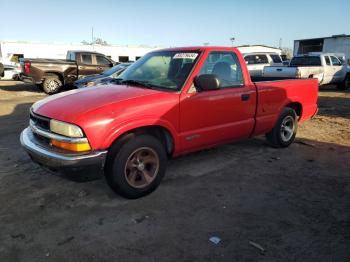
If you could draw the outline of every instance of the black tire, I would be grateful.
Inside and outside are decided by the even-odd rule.
[[[165,173],[167,164],[167,156],[166,151],[162,143],[156,138],[150,135],[139,135],[121,144],[117,142],[110,148],[106,161],[105,174],[108,185],[117,193],[127,198],[132,199],[140,198],[153,192],[159,185]],[[129,165],[135,157],[136,154],[141,154],[142,150],[148,150],[149,154],[150,155],[154,156],[154,159],[158,159],[158,168],[148,167],[147,164],[143,164],[142,170],[139,170],[139,165],[135,164],[131,168]],[[143,173],[144,171],[155,174],[152,176],[146,176]],[[145,176],[152,182],[146,182]],[[133,175],[134,179],[131,178]],[[147,153],[145,158],[147,158]]]
[[[47,94],[51,95],[52,94],[58,93],[62,87],[62,82],[59,78],[58,76],[47,76],[43,82],[42,87],[43,85],[43,91]]]
[[[270,132],[266,134],[266,137],[268,141],[273,147],[280,148],[287,147],[294,141],[297,131],[298,123],[297,118],[297,114],[292,108],[286,107],[281,114],[278,119],[274,127]]]
[[[37,90],[43,91],[44,89],[43,88],[43,84],[36,84],[35,86],[39,89]]]
[[[350,75],[347,75],[344,81],[336,85],[336,88],[339,90],[348,90],[350,87]]]

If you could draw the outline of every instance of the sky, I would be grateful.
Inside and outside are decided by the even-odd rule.
[[[174,1],[166,0],[113,0],[75,0],[44,1],[38,0],[25,1],[19,0],[2,0],[0,6],[0,40],[10,40],[73,43],[78,43],[84,40],[91,41],[91,28],[94,28],[94,37],[99,37],[111,44],[161,46],[192,46],[205,44],[227,46],[233,45],[229,38],[235,37],[234,45],[255,44],[263,44],[278,47],[281,39],[283,47],[293,48],[293,40],[298,39],[322,37],[338,34],[350,34],[350,0],[303,0],[260,0],[178,0]]]

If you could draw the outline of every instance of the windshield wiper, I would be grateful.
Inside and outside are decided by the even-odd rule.
[[[121,78],[115,78],[109,81],[112,83],[118,85],[126,84],[127,85],[135,85],[144,87],[152,89],[155,89],[168,90],[168,88],[162,86],[158,86],[154,84],[149,83],[148,81],[144,81],[131,79],[127,79],[125,80]]]
[[[110,80],[111,83],[120,84],[122,83],[120,82],[124,79],[120,78],[114,78]]]
[[[128,84],[141,86],[149,88],[153,88],[151,87],[153,86],[145,81],[143,81],[131,79],[124,80],[120,79],[120,80],[118,79],[120,84],[124,84],[128,85]]]

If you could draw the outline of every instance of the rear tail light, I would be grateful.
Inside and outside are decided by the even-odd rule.
[[[30,73],[30,69],[31,63],[29,62],[25,62],[24,65],[24,72],[25,74],[29,74]]]

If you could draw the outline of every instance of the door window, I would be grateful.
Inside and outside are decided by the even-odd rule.
[[[330,60],[328,56],[325,56],[326,65],[329,65],[327,66],[331,65]]]
[[[220,82],[220,88],[234,87],[238,87],[243,86],[243,77],[241,67],[239,61],[237,57],[234,53],[230,52],[211,52],[208,56],[199,74],[199,75],[206,74],[215,74]]]
[[[106,58],[104,56],[96,55],[96,61],[98,65],[108,65],[112,63]]]
[[[83,64],[92,64],[92,58],[91,54],[81,54],[81,59]]]
[[[266,55],[247,55],[249,56],[245,56],[245,58],[244,58],[248,65],[259,64],[268,64],[268,59]]]
[[[333,66],[341,66],[342,64],[339,60],[339,59],[333,56],[330,57],[332,62]]]

